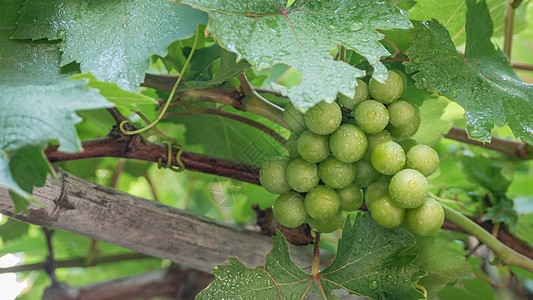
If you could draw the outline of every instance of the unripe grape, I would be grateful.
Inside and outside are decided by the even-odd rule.
[[[297,148],[298,135],[297,134],[293,132],[289,137],[286,144],[287,146],[287,151],[289,155],[290,158],[294,159],[300,157],[300,155]]]
[[[406,159],[406,167],[412,169],[417,170],[425,176],[429,176],[438,168],[439,164],[439,157],[436,151],[430,147],[425,145],[420,144],[413,147],[407,152]]]
[[[306,221],[307,215],[304,205],[304,198],[300,195],[294,192],[290,192],[280,195],[275,201],[273,207],[273,212],[276,219],[283,226],[291,228],[299,226]]]
[[[372,165],[372,164],[364,160],[360,160],[355,163],[355,177],[354,182],[358,184],[359,186],[363,187],[367,187],[372,183],[376,181],[382,176]]]
[[[294,190],[301,193],[307,192],[317,186],[319,182],[318,169],[316,164],[307,162],[301,158],[297,158],[288,164],[286,172],[286,177],[288,185]]]
[[[391,136],[387,130],[383,130],[375,134],[368,134],[366,135],[368,143],[367,151],[366,152],[364,158],[365,160],[370,161],[371,159],[371,154],[373,150],[376,146],[382,142],[388,141],[392,141],[392,137]]]
[[[336,214],[331,217],[331,218],[323,220],[315,219],[310,216],[307,217],[307,221],[310,227],[314,230],[320,233],[329,233],[334,231],[341,227],[344,217],[343,219],[343,214],[341,210],[339,210]]]
[[[354,180],[356,172],[355,167],[353,163],[349,163],[343,162],[339,160],[333,156],[329,156],[327,159],[321,162],[318,167],[318,171],[320,179],[328,186],[332,188],[343,188],[347,186]]]
[[[276,156],[270,158],[264,162],[261,168],[260,173],[260,181],[262,186],[270,193],[279,194],[287,192],[290,190],[286,177],[286,172],[287,168],[291,161],[288,157]]]
[[[442,227],[444,221],[445,215],[444,211],[441,205],[434,199],[428,197],[421,206],[412,209],[408,209],[405,216],[406,222],[410,230],[414,233],[422,235],[428,235],[433,233]]]
[[[359,104],[355,110],[351,113],[355,119],[357,126],[362,129],[365,133],[372,134],[378,133],[384,129],[387,125],[389,121],[389,114],[387,108],[381,103],[377,101],[373,100],[366,100]]]
[[[364,200],[365,204],[370,211],[371,207],[374,201],[374,200],[383,195],[388,195],[389,193],[389,187],[388,183],[379,181],[373,183],[368,186],[365,192],[364,196]]]
[[[404,169],[394,175],[391,180],[389,186],[389,193],[394,202],[399,206],[405,208],[414,208],[422,205],[429,191],[427,179],[418,171],[411,169]]]
[[[405,139],[398,142],[402,147],[404,149],[405,153],[408,153],[411,148],[419,144],[419,142],[413,139]]]
[[[329,136],[319,135],[312,132],[306,129],[299,137],[297,143],[297,148],[300,155],[303,159],[309,162],[313,163],[317,163],[327,158],[330,153],[330,149],[328,144]]]
[[[328,219],[335,215],[338,211],[340,207],[340,198],[334,190],[330,188],[323,185],[318,185],[313,189],[305,195],[304,203],[307,214],[313,218],[319,220],[323,220]]]
[[[350,183],[347,187],[340,189],[335,190],[340,198],[341,203],[340,206],[342,210],[350,212],[359,209],[363,202],[363,192],[361,188],[354,183]]]
[[[290,103],[285,106],[283,114],[283,118],[286,124],[289,128],[292,131],[297,134],[299,134],[308,128],[305,126],[304,115],[291,103]]]
[[[403,83],[403,90],[405,91],[407,88],[407,81],[408,83],[407,77],[403,71],[397,69],[393,69],[391,70],[398,74],[401,78]]]
[[[369,95],[368,88],[367,84],[363,81],[359,79],[357,79],[357,85],[354,96],[352,97],[348,97],[342,94],[339,95],[339,103],[343,106],[351,110],[355,109],[357,105],[365,100],[369,99]]]
[[[374,200],[372,206],[371,213],[372,217],[376,223],[386,228],[390,228],[398,226],[402,223],[405,217],[405,209],[398,206],[394,203],[389,195],[383,195]]]
[[[371,156],[371,160],[372,164],[377,171],[385,175],[392,175],[403,169],[405,165],[405,153],[402,147],[398,144],[394,142],[390,141],[386,141],[381,143],[376,146],[372,152]]]
[[[372,78],[369,83],[369,92],[372,98],[385,104],[390,104],[399,98],[402,94],[404,90],[404,83],[402,78],[399,74],[392,70],[389,70],[387,79],[383,84]]]
[[[414,135],[418,130],[420,126],[421,122],[420,116],[417,112],[415,119],[411,122],[410,122],[403,126],[399,127],[395,127],[390,124],[385,128],[390,132],[390,133],[394,140],[399,141],[410,137]]]
[[[308,110],[304,115],[304,119],[305,123],[309,130],[317,134],[322,135],[327,135],[332,133],[338,128],[341,123],[342,119],[342,113],[340,108],[338,104],[334,102],[332,103],[320,102]]]
[[[415,121],[415,120],[419,114],[416,109],[412,104],[404,100],[400,100],[391,104],[390,104],[388,108],[389,112],[389,122],[392,126],[397,127],[401,127],[406,125],[411,122]]]
[[[351,124],[342,124],[330,137],[329,142],[329,146],[333,155],[338,159],[345,162],[354,162],[362,158],[367,148],[367,140],[363,131],[356,126]]]

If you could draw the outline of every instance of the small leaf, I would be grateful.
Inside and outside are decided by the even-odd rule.
[[[0,226],[0,237],[4,244],[9,241],[17,239],[27,234],[29,226],[29,224],[15,220],[16,219],[7,218],[7,222],[1,225]]]
[[[150,54],[163,54],[171,41],[191,36],[199,23],[206,23],[206,15],[188,6],[163,0],[83,1],[27,0],[22,10],[14,38],[21,39],[33,38],[63,39],[61,59],[63,66],[75,60],[80,63],[82,72],[90,72],[99,80],[117,83],[120,88],[136,92],[149,64]]]
[[[428,299],[433,299],[442,288],[448,284],[453,282],[458,279],[470,274],[472,267],[465,259],[465,252],[461,247],[461,250],[454,248],[448,237],[437,233],[429,236],[416,236],[416,245],[405,253],[418,254],[418,258],[412,263],[428,273],[428,275],[419,280],[418,284],[426,288],[428,295]]]
[[[402,11],[395,7],[393,2],[382,2],[370,0],[295,1],[289,8],[283,6],[283,1],[275,3],[270,1],[257,0],[253,1],[189,0],[180,2],[187,3],[198,9],[208,12],[209,18],[207,32],[217,39],[221,46],[237,54],[237,59],[245,59],[258,69],[268,69],[277,64],[285,64],[303,73],[301,83],[290,88],[275,86],[281,91],[300,109],[304,111],[320,101],[333,102],[339,92],[348,95],[353,95],[357,77],[364,76],[365,72],[340,61],[334,61],[330,54],[331,49],[341,44],[356,51],[367,59],[374,68],[373,76],[381,81],[386,80],[386,68],[378,59],[390,53],[379,42],[384,36],[375,29],[409,28],[411,24]]]
[[[466,110],[467,130],[470,137],[483,142],[491,142],[491,129],[495,126],[508,125],[516,136],[521,138],[525,142],[533,144],[533,85],[525,83],[518,78],[509,65],[507,57],[491,43],[492,27],[492,22],[485,3],[467,0],[467,23],[466,28],[467,38],[464,58],[457,52],[449,34],[445,28],[435,20],[415,24],[414,45],[406,51],[411,61],[405,64],[409,73],[419,71],[414,77],[418,87],[437,92],[455,101]]]
[[[415,241],[411,233],[401,228],[386,229],[376,224],[372,219],[369,212],[357,217],[353,223],[348,216],[344,224],[343,233],[338,245],[337,254],[331,265],[321,272],[322,276],[321,285],[328,294],[335,289],[343,288],[354,294],[376,299],[419,299],[423,295],[412,287],[425,273],[412,263],[416,256],[411,254],[401,254],[407,249],[413,246]]]
[[[138,110],[137,105],[148,104],[156,104],[155,100],[149,97],[139,93],[124,90],[118,87],[116,83],[101,81],[97,80],[95,76],[90,73],[81,73],[69,77],[72,79],[78,79],[85,78],[89,80],[89,83],[85,87],[95,88],[99,90],[101,95],[103,96],[118,107],[124,108],[134,112]]]

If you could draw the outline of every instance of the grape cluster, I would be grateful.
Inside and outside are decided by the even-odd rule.
[[[434,149],[408,138],[418,130],[420,119],[418,108],[406,100],[400,98],[405,88],[405,76],[401,71],[390,70],[386,82],[380,83],[371,78],[368,85],[360,79],[354,96],[350,98],[341,94],[335,103],[320,102],[303,114],[291,104],[287,105],[284,112],[284,120],[292,132],[287,143],[289,157],[272,157],[263,164],[260,174],[261,185],[271,193],[281,194],[274,203],[273,212],[278,222],[287,227],[295,227],[307,222],[314,230],[324,233],[331,232],[340,227],[343,219],[343,211],[353,211],[358,209],[364,201],[376,223],[387,228],[396,227],[404,222],[412,232],[426,235],[438,230],[442,225],[444,218],[443,208],[429,196],[427,176],[431,175],[439,166],[439,158]]]

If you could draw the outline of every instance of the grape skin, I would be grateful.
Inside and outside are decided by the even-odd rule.
[[[364,132],[356,126],[351,124],[342,124],[330,137],[329,144],[332,154],[338,159],[345,162],[355,162],[362,158],[366,151],[368,143]]]
[[[305,123],[304,119],[304,115],[291,103],[290,103],[285,106],[285,108],[283,112],[283,118],[285,122],[285,123],[289,128],[292,131],[297,134],[299,134],[307,129]]]
[[[323,185],[319,185],[305,195],[304,203],[307,214],[313,218],[319,220],[323,220],[331,218],[339,210],[340,206],[340,199],[336,192],[332,189]]]
[[[291,161],[288,157],[276,156],[270,158],[264,162],[259,175],[261,184],[269,193],[279,194],[287,192],[291,189],[287,182],[286,176],[286,172],[287,168]]]
[[[383,84],[372,78],[369,83],[369,92],[372,98],[385,104],[390,104],[397,100],[402,94],[404,90],[404,83],[402,77],[397,73],[393,70],[389,70],[387,79]]]
[[[307,217],[307,221],[310,227],[314,230],[320,233],[330,233],[336,230],[341,227],[343,220],[343,214],[341,210],[340,209],[337,213],[328,219],[322,220],[315,219],[310,216]]]
[[[285,176],[287,180],[288,185],[294,190],[301,193],[307,192],[317,186],[319,182],[318,169],[316,164],[307,162],[300,158],[298,158],[289,163],[287,167]]]
[[[420,172],[425,176],[428,176],[435,172],[439,165],[439,157],[436,151],[430,147],[425,145],[416,145],[411,148],[407,153],[406,158],[406,167],[409,168],[414,169]]]
[[[277,221],[283,226],[291,228],[296,227],[302,225],[306,221],[307,215],[304,205],[304,198],[300,195],[294,192],[289,192],[281,195],[275,200],[273,207],[273,213]]]
[[[334,102],[332,103],[320,102],[308,110],[304,115],[304,120],[306,125],[308,129],[316,134],[323,135],[327,135],[332,133],[340,126],[342,119],[342,113],[340,108],[338,104]]]
[[[422,235],[427,235],[431,234],[435,232],[442,227],[445,218],[445,214],[443,208],[435,199],[427,197],[422,205],[416,208],[407,210],[405,218],[408,226],[410,230],[414,233]]]
[[[400,225],[403,221],[405,217],[405,209],[398,206],[394,203],[389,195],[383,195],[374,200],[371,211],[371,215],[375,222],[383,227],[388,228],[392,228]]]
[[[355,184],[356,183],[352,183],[344,188],[335,190],[339,196],[341,201],[341,209],[348,212],[356,210],[360,208],[363,202],[363,193],[362,188]]]
[[[306,129],[299,137],[297,143],[297,149],[301,157],[308,162],[313,163],[317,163],[327,158],[331,152],[329,146],[329,138],[330,137],[316,134]]]
[[[389,121],[389,113],[386,107],[381,103],[377,101],[373,100],[366,100],[357,106],[357,108],[352,113],[358,127],[362,129],[366,133],[370,134],[374,134],[379,132],[383,130],[387,125]]]
[[[405,208],[414,208],[423,204],[426,197],[429,192],[428,183],[424,175],[417,171],[412,169],[404,169],[394,175],[391,180],[389,186],[389,193],[396,205]]]
[[[371,161],[374,168],[379,172],[385,175],[392,175],[400,171],[405,165],[405,153],[403,149],[400,145],[396,143],[391,141],[387,141],[379,144],[373,149],[371,156]]]
[[[332,188],[343,188],[347,186],[354,180],[355,176],[355,166],[351,163],[346,163],[339,160],[333,156],[329,156],[327,159],[321,162],[318,167],[318,171],[320,179],[328,186]]]

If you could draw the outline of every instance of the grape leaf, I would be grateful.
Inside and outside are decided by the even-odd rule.
[[[449,32],[455,45],[460,45],[464,43],[466,39],[465,30],[465,19],[467,7],[464,0],[450,0],[444,1],[422,0],[417,0],[415,5],[409,11],[409,19],[422,21],[434,18],[444,25]],[[487,0],[486,2],[492,19],[496,25],[494,29],[494,36],[503,36],[505,28],[505,19],[507,11],[508,2],[497,0]],[[517,33],[526,28],[527,24],[527,2],[519,6],[516,12],[514,32]]]
[[[9,241],[17,239],[27,234],[29,226],[28,223],[21,222],[14,219],[8,218],[6,216],[7,220],[4,224],[0,225],[0,238],[4,244]]]
[[[472,268],[470,264],[465,261],[465,252],[461,247],[461,250],[454,248],[447,237],[443,235],[436,234],[428,236],[416,236],[416,245],[405,253],[419,254],[413,264],[428,272],[428,275],[419,280],[418,284],[423,286],[428,291],[428,299],[432,299],[436,297],[437,293],[445,286],[450,283],[469,274]]]
[[[375,29],[409,28],[410,24],[402,11],[396,8],[392,2],[382,2],[371,0],[295,1],[290,8],[284,7],[284,1],[264,1],[187,0],[179,2],[187,3],[198,9],[208,12],[209,18],[207,32],[216,38],[222,47],[238,54],[237,59],[244,58],[252,65],[259,69],[266,69],[278,64],[284,64],[302,72],[302,81],[297,85],[287,88],[277,85],[275,88],[283,92],[302,112],[320,101],[333,102],[339,92],[348,95],[353,95],[357,77],[364,76],[365,72],[340,61],[334,61],[329,53],[331,49],[341,44],[356,51],[366,58],[374,66],[374,77],[381,81],[386,80],[386,69],[379,58],[390,53],[378,42],[384,36]]]
[[[203,146],[204,153],[215,156],[239,161],[245,163],[260,166],[264,160],[284,152],[284,148],[269,135],[249,125],[227,118],[219,116],[205,115],[193,115],[189,116],[169,117],[164,120],[184,124],[186,127],[186,144],[198,144]],[[243,115],[248,118],[251,115]]]
[[[420,107],[421,124],[417,132],[411,137],[421,143],[429,146],[434,147],[438,144],[444,134],[446,134],[451,129],[451,122],[446,120],[440,119],[450,101],[444,97],[430,97],[424,101]]]
[[[483,2],[477,3],[473,0],[468,0],[467,22],[466,27],[467,36],[466,49],[464,58],[457,52],[449,34],[443,26],[435,20],[415,24],[414,45],[406,51],[411,61],[406,63],[408,72],[420,71],[413,76],[418,87],[436,91],[455,101],[465,109],[467,122],[466,127],[470,137],[483,142],[491,142],[491,129],[495,126],[508,125],[516,136],[521,138],[525,142],[533,144],[533,85],[525,83],[518,78],[509,65],[506,56],[491,43],[490,38],[492,34],[492,22],[486,6]]]
[[[412,235],[406,230],[399,228],[386,229],[376,224],[368,212],[363,215],[358,217],[353,222],[348,218],[344,224],[343,232],[338,245],[337,254],[332,264],[321,272],[322,278],[321,282],[325,292],[330,292],[335,289],[344,288],[352,293],[370,298],[385,299],[417,299],[423,296],[413,288],[413,284],[426,273],[411,263],[417,257],[413,255],[401,255],[405,250],[413,246],[415,241]]]
[[[118,107],[122,107],[131,111],[138,111],[137,105],[146,104],[156,104],[155,100],[149,97],[139,93],[124,90],[118,87],[116,83],[101,81],[97,80],[95,76],[90,73],[81,73],[69,77],[72,79],[78,79],[85,78],[89,80],[88,87],[99,89],[101,95],[114,104]]]
[[[90,72],[100,80],[113,82],[123,89],[136,91],[143,80],[145,72],[149,65],[149,56],[154,53],[163,54],[171,41],[191,36],[196,28],[196,24],[207,22],[205,14],[189,7],[164,0],[84,1],[27,0],[22,10],[14,38],[51,39],[63,39],[62,48],[63,53],[61,60],[63,65],[77,60],[81,65],[82,72]]]
[[[0,15],[0,67],[2,71],[0,75],[0,186],[9,188],[17,211],[25,210],[33,185],[42,185],[51,169],[42,152],[48,140],[60,141],[60,150],[68,152],[79,151],[81,147],[73,125],[80,120],[75,114],[75,110],[103,108],[112,105],[94,90],[85,87],[86,81],[67,81],[64,75],[60,73],[60,54],[58,46],[47,41],[23,41],[9,39],[16,28],[15,23],[23,2],[10,0],[4,3]]]

